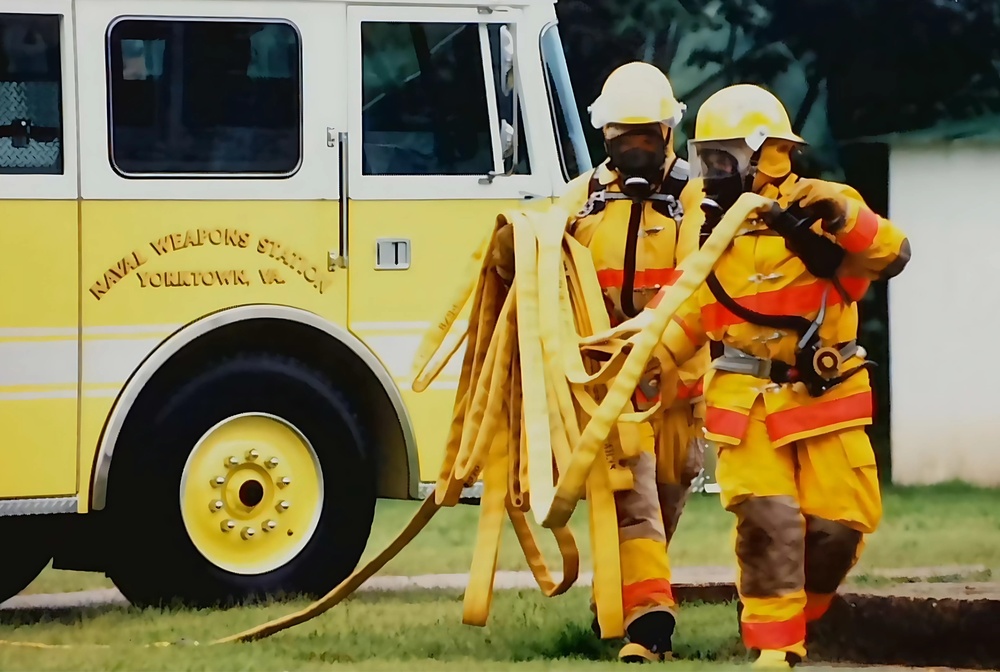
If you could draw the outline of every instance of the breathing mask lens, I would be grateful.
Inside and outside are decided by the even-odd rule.
[[[720,205],[723,211],[728,210],[736,201],[744,190],[744,183],[752,154],[752,150],[743,142],[731,143],[691,143],[689,154],[692,158],[692,178],[703,178],[705,194]]]
[[[633,177],[643,178],[650,183],[658,183],[666,160],[666,145],[665,140],[658,130],[644,129],[631,130],[614,137],[608,141],[608,151],[613,167],[626,178]]]

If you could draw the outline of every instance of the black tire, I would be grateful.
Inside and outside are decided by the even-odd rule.
[[[259,352],[247,352],[213,366],[170,390],[152,392],[131,413],[117,449],[109,489],[109,511],[125,544],[106,573],[127,598],[136,606],[154,606],[174,602],[198,607],[241,603],[289,595],[321,596],[337,585],[354,570],[367,544],[375,509],[374,469],[365,449],[371,444],[348,398],[327,376],[300,361]],[[199,438],[217,422],[234,415],[253,411],[269,413],[289,421],[310,441],[318,456],[324,480],[323,509],[312,537],[299,554],[281,566],[263,574],[239,575],[212,564],[196,549],[185,529],[179,505],[179,486],[186,459]]]
[[[5,552],[0,573],[0,603],[19,594],[35,580],[53,558],[55,537],[52,533],[51,518],[47,515],[32,515],[28,516],[8,516],[0,517],[0,536],[4,541]]]

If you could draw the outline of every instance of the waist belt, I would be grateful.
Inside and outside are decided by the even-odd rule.
[[[795,367],[780,360],[774,360],[755,357],[727,344],[723,344],[722,354],[713,360],[712,367],[718,370],[749,375],[759,378],[772,380],[779,383],[793,382],[794,378],[788,376]],[[846,360],[858,353],[860,349],[856,339],[836,346],[842,359]]]
[[[788,364],[779,360],[772,360],[754,357],[730,346],[724,346],[722,356],[713,361],[713,367],[719,370],[741,373],[769,380],[777,384],[802,383],[810,396],[818,397],[862,371],[874,366],[874,362],[867,361],[839,375],[840,366],[850,357],[858,353],[863,357],[867,354],[853,340],[833,347],[822,347],[815,338],[807,347],[798,349],[795,364]]]

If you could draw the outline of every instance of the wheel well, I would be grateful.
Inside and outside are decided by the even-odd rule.
[[[329,333],[309,324],[275,317],[253,317],[224,324],[198,336],[183,346],[162,363],[143,386],[126,417],[119,437],[128,435],[128,424],[142,421],[138,410],[190,377],[192,373],[212,364],[222,355],[245,350],[260,350],[296,358],[322,371],[348,392],[348,398],[355,404],[359,418],[373,438],[374,445],[365,447],[375,459],[377,496],[394,499],[410,499],[417,477],[415,459],[407,445],[408,418],[400,418],[393,402],[375,371],[345,343]],[[114,476],[114,464],[112,460],[108,480]],[[101,477],[95,464],[94,477]]]

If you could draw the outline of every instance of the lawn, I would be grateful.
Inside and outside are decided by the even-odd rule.
[[[462,671],[471,670],[589,670],[622,669],[615,661],[616,644],[598,641],[589,630],[588,589],[580,586],[557,598],[545,599],[537,590],[496,592],[487,628],[463,626],[461,590],[421,590],[359,593],[314,620],[256,643],[208,647],[204,643],[299,609],[304,603],[271,604],[230,610],[166,611],[108,607],[47,612],[0,612],[0,639],[85,645],[81,648],[41,649],[0,646],[0,669],[63,670],[93,669],[114,670],[311,670],[322,669]],[[925,488],[890,488],[885,496],[886,516],[882,529],[871,539],[860,572],[878,568],[976,564],[1000,570],[1000,490],[981,490],[958,484]],[[420,537],[383,570],[382,574],[456,573],[469,570],[478,507],[462,506],[443,510]],[[685,605],[675,639],[675,650],[684,663],[673,668],[724,670],[745,662],[731,604]],[[730,534],[732,522],[712,494],[693,497],[674,540],[673,557],[675,566],[731,564]],[[376,525],[366,558],[378,552],[408,519],[417,506],[413,503],[384,501],[379,504]],[[31,586],[31,592],[63,591],[110,585],[97,575],[49,570]],[[507,531],[501,553],[501,569],[525,568],[513,534]],[[138,644],[182,639],[201,641],[202,645],[147,649]],[[582,552],[587,556],[586,518],[579,514],[573,523]],[[115,645],[106,649],[85,646],[94,643]]]
[[[0,669],[41,670],[282,670],[354,669],[364,671],[426,670],[435,672],[500,671],[609,670],[622,668],[616,661],[617,644],[599,641],[589,630],[588,590],[576,587],[563,596],[546,600],[538,591],[498,591],[488,625],[482,629],[461,624],[461,591],[421,590],[396,593],[359,593],[316,619],[255,643],[204,646],[209,639],[233,633],[301,607],[301,603],[215,611],[140,611],[117,607],[73,610],[40,618],[37,614],[0,612],[0,637],[16,640],[84,645],[75,649],[37,649],[0,646]],[[685,606],[674,642],[680,669],[734,670],[747,659],[738,640],[733,605]],[[183,637],[200,645],[144,649],[137,645],[159,641],[176,641]],[[108,643],[117,645],[98,649],[91,645]]]
[[[982,565],[1000,573],[1000,489],[981,489],[959,484],[946,484],[937,486],[908,488],[890,487],[884,494],[885,513],[881,528],[870,538],[857,571],[862,574],[874,569],[961,565]],[[467,572],[472,560],[475,530],[480,508],[472,505],[463,505],[441,510],[421,534],[380,572],[384,575],[411,575]],[[731,538],[733,516],[721,509],[716,494],[693,494],[683,515],[670,550],[673,566],[731,566],[734,561]],[[367,560],[380,552],[408,521],[419,505],[415,502],[382,500],[378,503],[375,525],[363,560]],[[111,587],[111,583],[101,574],[47,570],[27,588],[26,593],[44,593]],[[512,530],[508,524],[501,544],[499,564],[500,570],[522,570],[527,568]],[[571,521],[585,570],[590,568],[586,510],[584,502]],[[546,531],[535,528],[554,570],[558,568],[554,542]]]

